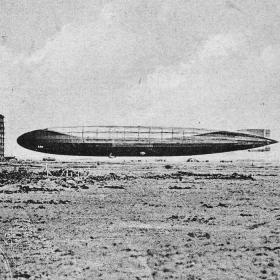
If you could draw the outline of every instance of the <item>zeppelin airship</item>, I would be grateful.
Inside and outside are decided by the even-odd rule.
[[[24,148],[44,153],[64,155],[91,156],[107,156],[111,157],[124,156],[186,156],[227,152],[239,150],[246,150],[266,146],[278,142],[267,137],[263,130],[247,130],[237,131],[211,130],[191,128],[171,127],[120,126],[85,126],[81,127],[66,127],[41,129],[28,132],[20,136],[17,140],[18,144]]]

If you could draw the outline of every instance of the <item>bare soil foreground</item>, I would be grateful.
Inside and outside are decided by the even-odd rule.
[[[45,164],[41,162],[23,162],[17,165],[7,164],[0,164],[0,279],[176,279],[253,279],[280,279],[280,167],[278,163],[238,161],[232,162],[194,162],[168,163],[161,161],[148,162],[135,160],[121,163],[114,162],[100,163],[48,163],[49,175],[45,170]]]

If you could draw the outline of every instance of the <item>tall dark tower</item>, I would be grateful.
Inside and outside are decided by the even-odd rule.
[[[4,158],[4,116],[0,114],[0,159]]]

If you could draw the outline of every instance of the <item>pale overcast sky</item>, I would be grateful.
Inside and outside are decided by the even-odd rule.
[[[18,155],[25,153],[16,143],[16,136],[29,130],[54,126],[89,125],[159,125],[230,129],[247,128],[271,128],[275,137],[279,139],[280,99],[280,0],[246,0],[235,1],[215,0],[207,1],[146,0],[96,1],[80,0],[0,0],[0,112],[6,116],[8,153]]]

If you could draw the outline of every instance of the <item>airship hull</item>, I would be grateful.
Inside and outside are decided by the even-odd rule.
[[[117,147],[110,144],[86,144],[82,143],[78,144],[65,143],[63,144],[54,144],[50,146],[46,145],[44,148],[30,149],[35,151],[52,154],[65,155],[88,156],[157,156],[185,156],[207,154],[228,152],[232,151],[252,149],[258,147],[254,145],[235,145],[231,144],[211,145],[212,144],[204,145],[194,145],[190,144],[186,145],[162,145],[158,144],[138,146],[125,146]]]
[[[31,131],[20,136],[16,142],[23,147],[32,150],[45,153],[63,155],[92,156],[185,156],[207,154],[218,153],[257,148],[275,143],[277,142],[267,138],[240,132],[192,130],[181,128],[168,129],[164,128],[122,127],[98,127],[98,133],[93,130],[82,130],[67,132],[61,132],[54,129],[47,129]]]

